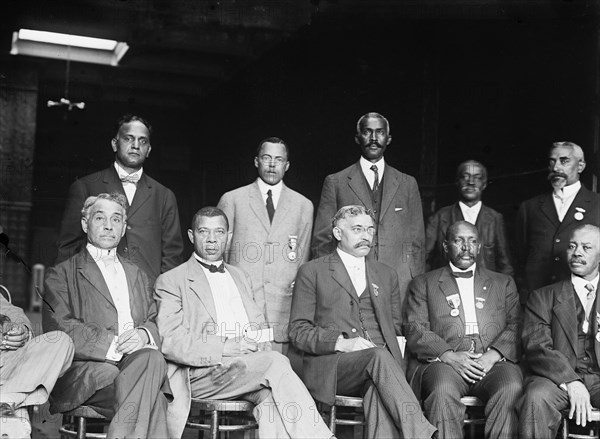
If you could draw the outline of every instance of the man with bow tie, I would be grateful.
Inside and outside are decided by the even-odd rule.
[[[439,438],[463,438],[463,424],[466,408],[461,402],[461,397],[468,395],[476,396],[486,404],[485,438],[490,439],[502,438],[511,439],[517,436],[517,414],[514,408],[522,392],[522,373],[517,363],[520,357],[520,304],[515,284],[511,277],[479,266],[476,261],[481,245],[476,227],[465,221],[458,221],[448,228],[444,246],[449,262],[446,266],[429,272],[415,278],[410,285],[405,330],[408,351],[410,355],[408,374],[415,392],[421,396],[426,417],[439,431]]]
[[[600,195],[585,188],[580,181],[580,174],[584,171],[586,164],[582,148],[571,142],[556,142],[550,148],[548,160],[548,178],[554,190],[522,202],[518,212],[516,226],[516,245],[518,261],[515,267],[515,276],[521,297],[521,303],[525,305],[529,293],[538,288],[570,277],[570,271],[565,259],[565,254],[571,232],[580,224],[600,225]]]
[[[116,254],[117,245],[125,233],[127,222],[127,200],[123,194],[102,194],[87,198],[81,211],[81,226],[87,237],[88,244],[76,255],[47,270],[42,320],[44,332],[59,330],[66,332],[73,341],[75,350],[73,364],[58,381],[52,393],[51,413],[69,411],[81,405],[87,405],[111,420],[106,438],[170,438],[166,425],[167,398],[163,391],[170,393],[167,378],[167,365],[159,350],[161,341],[155,322],[156,308],[152,293],[152,285],[145,272]]]
[[[526,306],[523,333],[523,345],[527,362],[531,375],[526,382],[525,392],[520,405],[520,437],[524,439],[536,438],[540,439],[554,438],[561,422],[563,410],[568,410],[568,417],[584,427],[591,419],[592,407],[600,408],[600,304],[596,297],[599,286],[600,242],[600,227],[586,224],[575,227],[568,240],[566,258],[571,274],[569,279],[535,290],[530,296]]]
[[[302,355],[302,377],[315,399],[333,406],[335,395],[362,396],[367,425],[365,438],[430,438],[435,430],[424,417],[419,403],[405,378],[403,357],[397,337],[401,336],[402,314],[398,279],[395,270],[381,263],[365,258],[371,249],[375,230],[373,216],[364,206],[352,205],[340,208],[332,220],[333,234],[338,243],[333,253],[311,261],[301,266],[295,283],[290,322],[290,339],[296,350],[290,349],[290,355]]]
[[[260,438],[331,438],[332,434],[319,415],[314,402],[303,383],[292,370],[288,359],[278,352],[270,350],[271,333],[267,327],[262,310],[253,299],[250,277],[243,270],[225,263],[222,258],[230,235],[228,219],[223,211],[215,207],[204,207],[195,214],[188,235],[194,247],[194,253],[187,262],[159,276],[155,288],[155,296],[158,306],[157,322],[163,342],[162,351],[169,362],[169,375],[175,401],[169,408],[169,422],[180,425],[180,431],[172,430],[174,437],[180,437],[189,412],[191,398],[226,399],[244,399],[255,404],[254,414],[258,422]]]
[[[142,167],[151,152],[150,138],[152,130],[151,126],[144,118],[134,115],[125,115],[116,123],[115,136],[111,141],[112,150],[115,154],[115,161],[109,168],[78,179],[71,185],[57,243],[58,249],[57,263],[64,261],[82,250],[86,244],[86,238],[79,225],[80,217],[80,209],[87,197],[104,193],[118,192],[127,197],[128,209],[128,220],[125,237],[119,242],[118,253],[146,272],[152,281],[160,274],[180,264],[183,245],[177,203],[173,192],[146,174]]]

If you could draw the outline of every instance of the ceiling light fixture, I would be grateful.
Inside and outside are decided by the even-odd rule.
[[[66,59],[81,62],[116,66],[130,47],[125,42],[67,34],[26,29],[21,29],[13,33],[13,39],[10,54],[15,55],[23,55],[65,60]]]

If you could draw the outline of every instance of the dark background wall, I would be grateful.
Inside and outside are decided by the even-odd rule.
[[[65,68],[58,60],[34,65],[40,75],[35,152],[29,260],[51,265],[56,251],[54,244],[69,184],[74,179],[109,165],[113,159],[110,143],[115,119],[124,112],[140,112],[153,122],[152,152],[144,170],[176,192],[184,230],[196,209],[217,202],[222,193],[256,179],[253,157],[258,140],[270,136],[281,136],[291,145],[291,165],[285,183],[309,197],[317,207],[323,177],[356,162],[360,152],[353,139],[357,117],[369,111],[382,112],[390,121],[393,140],[386,154],[386,162],[416,177],[421,187],[426,214],[455,200],[454,175],[456,165],[465,159],[476,158],[488,166],[490,182],[483,201],[504,213],[510,229],[519,202],[548,189],[545,170],[547,149],[553,141],[570,140],[583,146],[589,163],[582,180],[590,188],[598,172],[597,141],[598,119],[598,15],[584,8],[571,13],[511,14],[510,9],[500,16],[471,17],[467,12],[446,17],[387,17],[383,9],[372,15],[345,12],[338,15],[319,16],[202,97],[186,99],[150,98],[126,87],[112,88],[109,69],[73,63],[72,96],[86,100],[86,110],[69,112],[44,106],[48,99],[57,99],[55,84],[43,82],[48,70]],[[103,79],[94,86],[78,84],[76,77],[97,74]],[[24,61],[12,58],[0,64],[5,70]],[[133,75],[128,79],[133,83],[139,79]]]

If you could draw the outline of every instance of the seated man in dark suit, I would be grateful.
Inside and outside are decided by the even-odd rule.
[[[560,411],[569,409],[569,419],[575,417],[576,423],[583,426],[591,419],[591,407],[600,407],[600,330],[600,304],[596,297],[599,285],[600,243],[600,227],[582,224],[574,228],[570,236],[566,256],[571,273],[570,279],[535,290],[530,296],[526,306],[523,333],[523,344],[528,365],[532,375],[527,379],[525,392],[520,405],[521,415],[519,429],[522,438],[555,438],[562,416]]]
[[[513,279],[509,276],[491,271],[479,266],[475,261],[480,250],[477,228],[470,223],[459,221],[448,228],[444,245],[450,263],[446,266],[419,276],[413,280],[409,288],[406,325],[407,349],[411,356],[408,375],[417,393],[421,393],[426,417],[439,429],[439,438],[461,438],[466,407],[460,401],[464,395],[474,395],[486,404],[485,438],[515,438],[517,433],[517,416],[514,407],[522,391],[522,375],[519,366],[515,364],[520,359],[520,341],[519,336],[520,308],[517,290]]]
[[[435,430],[424,417],[419,404],[405,378],[402,355],[397,339],[401,334],[401,303],[398,279],[395,270],[379,262],[364,258],[370,251],[375,230],[371,212],[362,206],[344,206],[333,217],[333,235],[338,242],[337,248],[332,254],[318,258],[301,266],[296,281],[293,295],[289,333],[291,342],[303,355],[303,380],[315,398],[332,406],[336,394],[355,396],[362,396],[367,424],[367,438],[401,437],[409,438],[430,438]]]
[[[443,245],[448,227],[458,221],[464,220],[476,226],[478,230],[481,250],[477,259],[478,266],[513,276],[513,268],[510,261],[510,254],[507,242],[503,218],[501,214],[482,203],[482,195],[487,186],[487,170],[483,164],[473,160],[469,160],[460,164],[457,169],[456,182],[459,193],[459,202],[443,207],[429,217],[426,229],[426,263],[428,270],[444,267],[448,263]]]
[[[82,229],[87,235],[88,244],[81,252],[48,270],[45,282],[45,297],[43,309],[43,327],[45,332],[59,330],[66,332],[74,341],[75,351],[73,364],[58,381],[52,394],[51,412],[65,412],[84,404],[90,406],[103,415],[112,418],[106,438],[169,438],[166,425],[167,400],[161,389],[164,385],[168,388],[166,361],[158,349],[161,341],[155,322],[156,306],[148,276],[139,268],[117,255],[116,249],[127,225],[127,200],[123,194],[102,194],[88,198],[83,205],[81,223]]]

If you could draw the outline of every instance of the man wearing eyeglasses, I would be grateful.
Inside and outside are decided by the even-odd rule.
[[[310,238],[313,220],[313,205],[308,199],[285,185],[282,180],[290,166],[288,145],[281,138],[271,137],[260,142],[254,160],[254,164],[258,171],[258,178],[252,183],[224,194],[217,205],[228,217],[232,237],[228,245],[226,261],[230,264],[241,268],[250,274],[254,298],[264,312],[270,327],[274,328],[274,337],[273,349],[286,354],[288,344],[287,326],[289,321],[293,284],[299,266],[308,260]]]
[[[367,258],[376,232],[371,212],[362,205],[343,206],[332,219],[333,235],[338,243],[333,253],[313,260],[301,266],[295,283],[290,322],[290,341],[303,357],[302,378],[315,400],[333,405],[335,395],[362,396],[367,425],[367,438],[430,438],[435,430],[424,417],[419,403],[406,380],[404,370],[404,362],[397,337],[402,335],[401,302],[398,280],[395,270],[379,262]],[[296,355],[296,349],[289,352]]]
[[[177,203],[173,192],[146,174],[142,167],[151,152],[150,138],[152,130],[151,125],[141,117],[133,115],[124,115],[117,123],[114,137],[111,142],[112,149],[115,154],[115,161],[109,168],[78,179],[71,185],[57,244],[58,248],[57,264],[79,253],[86,246],[86,236],[80,227],[81,207],[89,196],[117,192],[127,197],[128,205],[128,222],[125,236],[121,240],[118,247],[118,254],[145,271],[152,283],[159,274],[180,264],[183,245]]]
[[[409,356],[407,376],[423,403],[424,411],[430,422],[438,428],[438,439],[454,439],[463,437],[463,423],[466,408],[460,399],[466,395],[476,396],[484,402],[486,416],[485,439],[512,439],[517,437],[517,414],[514,408],[522,393],[522,373],[517,363],[521,356],[520,331],[520,305],[516,285],[510,276],[486,269],[476,262],[481,245],[477,228],[469,222],[458,221],[448,227],[443,245],[449,262],[443,267],[416,277],[409,286],[405,331]]]

